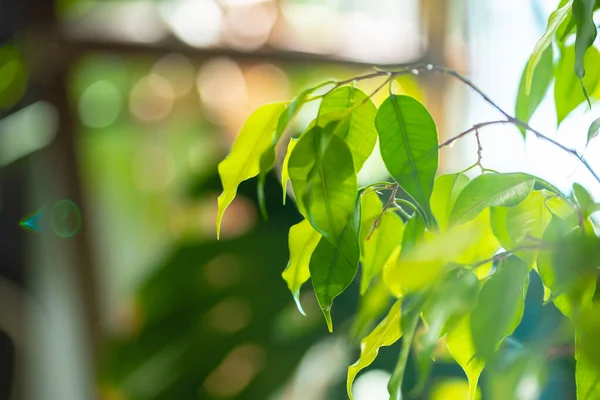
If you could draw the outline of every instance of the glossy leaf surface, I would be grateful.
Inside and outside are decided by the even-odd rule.
[[[286,202],[287,196],[287,185],[289,180],[290,180],[288,167],[289,163],[289,159],[299,139],[295,138],[291,138],[288,145],[285,157],[283,161],[282,168],[282,172],[281,176],[283,193],[283,204],[287,203]]]
[[[475,400],[478,394],[477,387],[480,375],[484,367],[485,363],[481,360],[475,357],[476,352],[471,331],[471,326],[470,317],[466,316],[459,321],[456,325],[449,330],[446,343],[450,353],[455,360],[463,369],[467,377],[469,385],[469,400]]]

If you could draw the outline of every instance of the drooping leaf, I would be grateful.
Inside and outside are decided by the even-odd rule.
[[[378,274],[379,274],[396,248],[400,245],[402,238],[404,228],[404,224],[401,218],[392,210],[387,210],[382,216],[377,228],[373,232],[369,239],[366,239],[363,244],[363,248],[361,260],[362,268],[362,276],[360,289],[361,293],[365,292],[371,280]]]
[[[313,286],[317,300],[326,320],[329,330],[332,331],[331,310],[335,297],[339,296],[352,282],[357,272],[360,255],[359,240],[360,218],[361,213],[360,206],[360,201],[356,201],[356,205],[350,220],[344,228],[335,244],[322,237],[319,242],[310,260],[309,268]]]
[[[588,131],[587,142],[586,146],[590,144],[588,143],[597,136],[600,132],[600,118],[596,118],[591,124]]]
[[[353,157],[355,171],[358,172],[366,160],[371,154],[375,145],[377,137],[377,132],[375,128],[374,121],[377,110],[371,99],[363,92],[359,89],[351,86],[344,86],[336,89],[324,96],[320,106],[319,113],[321,115],[345,111],[350,111],[344,119],[337,124],[334,133],[345,141],[350,149]]]
[[[515,117],[528,124],[530,119],[542,101],[554,76],[553,55],[552,46],[548,46],[543,52],[537,65],[534,70],[530,90],[527,90],[526,83],[527,65],[525,68],[521,77],[516,103]],[[524,138],[526,133],[524,127],[518,126]]]
[[[370,334],[361,341],[361,354],[359,360],[348,368],[347,385],[348,396],[352,399],[352,384],[357,374],[363,369],[368,366],[374,361],[378,354],[379,349],[384,346],[390,346],[399,340],[402,334],[401,326],[400,322],[402,309],[401,300],[397,300],[391,308],[388,314],[377,326]]]
[[[577,28],[577,32],[575,42],[575,75],[579,78],[584,95],[591,109],[591,104],[583,80],[585,75],[584,56],[587,51],[593,44],[595,40],[597,32],[596,25],[593,18],[595,0],[574,0],[572,8],[573,15]]]
[[[466,185],[459,195],[450,214],[449,226],[465,223],[474,218],[485,208],[493,206],[513,206],[525,199],[532,189],[534,182],[533,177],[527,174],[519,173],[491,173],[478,176]]]
[[[463,369],[468,379],[469,385],[469,400],[475,400],[478,394],[477,387],[479,378],[485,364],[483,361],[475,357],[476,352],[471,331],[471,327],[470,316],[467,316],[462,319],[453,327],[448,331],[446,344],[450,353],[455,360]]]
[[[297,138],[291,138],[288,145],[285,157],[283,161],[282,168],[282,177],[281,175],[283,194],[283,204],[285,205],[287,197],[287,184],[290,179],[289,174],[288,167],[289,163],[289,159],[299,139]]]
[[[575,182],[573,185],[573,193],[578,204],[583,212],[585,217],[589,216],[588,215],[587,210],[595,203],[590,193],[579,183]]]
[[[546,30],[542,37],[538,40],[530,57],[526,69],[526,93],[530,93],[533,81],[534,71],[544,52],[551,44],[555,34],[562,22],[568,18],[571,13],[571,9],[573,0],[570,0],[559,6],[559,8],[550,14],[548,21]]]
[[[464,173],[458,173],[452,174],[438,176],[435,180],[431,200],[431,206],[432,212],[437,222],[439,228],[442,232],[447,229],[451,211],[459,194],[469,182],[469,178]]]
[[[282,274],[283,279],[287,282],[288,287],[292,294],[299,310],[304,316],[305,314],[300,302],[299,295],[301,286],[310,278],[309,264],[312,255],[321,237],[321,236],[310,224],[306,219],[290,228],[288,237],[289,243],[290,259],[286,268]]]
[[[352,325],[350,336],[352,340],[359,340],[363,338],[370,332],[373,327],[373,323],[379,320],[383,313],[389,309],[390,304],[393,299],[386,287],[381,278],[377,276],[371,283],[365,293],[361,295],[357,313]]]
[[[265,105],[259,108],[250,116],[236,139],[228,156],[219,163],[218,170],[223,186],[223,192],[218,199],[218,212],[216,222],[218,238],[220,234],[220,227],[224,212],[235,197],[238,185],[242,182],[259,174],[260,168],[260,156],[269,145],[281,114],[285,111],[286,105],[282,103],[274,103]]]
[[[501,262],[497,270],[483,286],[478,303],[471,316],[471,329],[477,357],[485,361],[490,360],[492,356],[502,341],[514,331],[520,322],[523,314],[525,294],[528,282],[528,267],[521,259],[515,256],[511,256]]]
[[[556,107],[557,119],[558,125],[565,119],[567,115],[586,100],[586,97],[581,89],[582,85],[585,87],[588,93],[592,93],[599,85],[600,81],[600,71],[597,67],[600,63],[600,51],[594,46],[590,47],[585,53],[583,64],[588,73],[586,73],[581,82],[577,76],[572,72],[575,64],[575,51],[574,46],[569,46],[564,48],[559,62],[555,72],[554,98]]]
[[[412,97],[399,95],[392,95],[380,106],[375,119],[375,124],[379,135],[381,155],[388,171],[399,184],[415,201],[418,205],[428,226],[434,224],[434,219],[430,209],[429,203],[433,187],[434,178],[438,167],[438,138],[435,122],[425,107]]]

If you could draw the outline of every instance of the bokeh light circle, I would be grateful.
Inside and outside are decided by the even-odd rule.
[[[17,103],[24,94],[27,86],[27,75],[24,63],[20,54],[17,50],[10,46],[0,47],[0,109],[8,109]]]
[[[59,236],[65,238],[73,237],[79,230],[81,226],[82,220],[81,210],[79,208],[75,203],[70,200],[65,199],[57,202],[52,206],[50,213],[50,225],[53,232]]]
[[[116,85],[106,80],[100,80],[93,83],[85,89],[79,100],[79,114],[82,121],[86,126],[93,128],[103,128],[109,126],[115,122],[122,108],[123,102],[122,96]]]

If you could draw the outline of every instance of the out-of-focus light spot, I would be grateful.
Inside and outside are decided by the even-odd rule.
[[[248,326],[252,317],[252,310],[248,301],[242,298],[226,298],[220,302],[207,313],[205,317],[205,321],[210,328],[222,333],[232,334]]]
[[[209,168],[213,168],[217,161],[214,156],[218,153],[215,148],[215,140],[211,140],[209,137],[199,142],[190,145],[187,152],[188,158],[188,164],[191,171],[197,173],[206,172]]]
[[[161,8],[162,14],[175,35],[183,41],[192,46],[199,47],[205,47],[218,44],[220,38],[222,21],[222,12],[219,6],[212,0],[174,0],[167,2],[161,2]]]
[[[38,232],[44,230],[43,223],[43,218],[45,211],[45,207],[44,207],[32,214],[21,220],[19,224],[24,230],[29,231],[36,231]]]
[[[230,352],[216,369],[208,376],[200,390],[204,389],[209,394],[215,397],[222,398],[233,397],[243,391],[247,386],[262,369],[265,362],[265,353],[263,349],[257,345],[248,343],[240,345]]]
[[[541,387],[537,377],[531,374],[523,377],[520,381],[516,389],[516,393],[518,398],[522,400],[534,400],[539,398]]]
[[[82,94],[79,101],[79,114],[82,121],[86,126],[93,128],[101,128],[109,126],[115,122],[122,108],[122,95],[116,85],[106,80],[100,80],[90,85]]]
[[[221,238],[232,238],[240,236],[249,231],[255,225],[257,217],[255,207],[247,198],[238,195],[228,208],[223,218],[221,226]],[[204,231],[210,236],[216,238],[216,232],[215,221],[217,210],[217,201],[215,196],[207,209],[202,218],[202,226]]]
[[[149,122],[154,122],[163,119],[171,112],[175,96],[174,91],[169,81],[159,75],[153,73],[140,79],[135,85],[131,91],[129,104],[131,113],[141,120]]]
[[[353,391],[354,399],[359,400],[385,400],[389,399],[389,394],[387,390],[387,385],[391,375],[389,372],[382,370],[369,370],[358,377],[353,386]]]
[[[100,400],[127,400],[127,399],[124,393],[119,389],[115,387],[108,385],[102,385],[99,390]]]
[[[430,399],[433,400],[464,399],[469,398],[469,386],[467,381],[463,379],[449,379],[436,383],[433,388]],[[476,398],[477,400],[481,399],[481,393],[478,387],[475,399]]]
[[[25,92],[27,84],[27,75],[23,61],[19,52],[12,47],[8,46],[0,47],[0,109],[6,109],[11,107],[19,101]]]
[[[236,285],[241,281],[242,273],[242,262],[238,256],[231,254],[221,254],[208,262],[203,268],[202,279],[212,286],[218,289],[224,289]]]
[[[81,210],[79,208],[75,203],[70,200],[65,199],[55,203],[51,208],[50,212],[49,212],[50,226],[53,232],[57,235],[64,238],[69,238],[75,235],[79,230],[81,226],[82,220]]]
[[[263,1],[265,2],[243,3],[234,3],[229,6],[226,11],[225,18],[226,28],[224,32],[226,41],[231,47],[242,50],[248,51],[258,49],[266,43],[269,37],[272,28],[277,18],[278,10],[277,6],[271,1]]]
[[[208,62],[201,68],[197,77],[197,86],[202,103],[203,109],[207,118],[216,123],[224,125],[232,132],[236,133],[243,122],[244,118],[248,116],[248,112],[246,110],[248,97],[245,77],[239,65],[233,60],[226,58],[217,58]]]
[[[194,86],[195,72],[194,66],[188,58],[181,54],[173,53],[160,58],[153,67],[152,72],[168,80],[173,88],[174,95],[177,97],[181,97],[187,95]]]
[[[290,83],[287,75],[283,70],[272,64],[260,64],[248,68],[245,73],[248,95],[250,101],[249,108],[254,109],[262,105],[270,102],[287,100],[290,96]]]
[[[136,187],[142,190],[153,191],[158,191],[166,189],[172,181],[175,175],[175,162],[173,156],[162,147],[153,145],[149,145],[140,149],[134,157],[132,167],[132,175],[133,181]]]
[[[55,109],[51,104],[44,102],[37,102],[7,117],[0,121],[0,166],[4,166],[46,146],[51,142],[56,134],[58,123],[58,117]]]

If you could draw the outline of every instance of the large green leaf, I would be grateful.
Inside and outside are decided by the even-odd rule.
[[[291,138],[288,145],[285,157],[283,161],[281,178],[283,193],[283,204],[285,205],[287,197],[287,185],[289,180],[290,180],[288,167],[289,163],[289,159],[299,139],[297,138]]]
[[[295,301],[300,312],[305,315],[304,311],[301,305],[299,297],[300,288],[310,277],[309,265],[311,257],[321,237],[321,236],[310,224],[306,219],[290,228],[288,238],[289,244],[290,258],[287,266],[282,275],[283,279],[287,282],[289,289],[293,295]]]
[[[416,202],[423,215],[428,226],[431,226],[434,222],[429,203],[433,187],[434,179],[438,166],[438,137],[435,122],[425,107],[412,97],[392,95],[380,106],[375,119],[375,124],[379,135],[381,155],[388,171],[399,184]]]
[[[318,231],[335,246],[353,213],[358,187],[351,154],[346,143],[340,138],[331,134],[329,125],[326,129],[316,125],[302,136],[289,159],[288,169],[300,211],[304,214],[314,227]]]
[[[475,357],[476,352],[471,331],[470,315],[468,315],[462,319],[448,331],[446,343],[448,349],[453,358],[463,369],[468,379],[469,385],[469,400],[475,400],[477,397],[477,387],[479,378],[485,364],[483,361]]]
[[[324,238],[321,238],[311,258],[309,268],[316,297],[328,325],[328,329],[332,332],[331,309],[334,298],[341,294],[352,282],[357,272],[360,255],[359,240],[360,218],[360,201],[356,201],[356,206],[350,220],[344,228],[335,244]]]
[[[443,231],[447,229],[451,211],[459,194],[469,182],[469,178],[464,173],[451,174],[438,176],[435,180],[434,186],[431,198],[431,208],[434,216],[441,231]]]
[[[551,45],[553,38],[561,23],[566,20],[571,13],[571,8],[574,0],[570,0],[565,3],[560,5],[558,9],[551,13],[548,20],[546,31],[536,44],[529,59],[526,69],[526,93],[530,93],[532,85],[534,72],[536,66],[542,57],[542,55],[546,49]]]
[[[534,178],[529,175],[521,173],[491,173],[478,176],[466,185],[459,195],[450,214],[449,226],[465,223],[474,218],[487,207],[496,206],[513,206],[525,199],[532,189],[534,182]]]
[[[516,102],[515,117],[529,124],[530,119],[542,101],[554,76],[553,55],[552,46],[548,46],[543,52],[537,65],[534,69],[531,86],[528,91],[526,87],[526,83],[527,65],[525,68],[521,77]],[[519,126],[518,127],[524,137],[526,133],[524,127]]]
[[[572,10],[577,29],[575,44],[575,73],[580,80],[585,97],[589,100],[585,87],[582,80],[585,74],[584,60],[584,56],[588,48],[592,46],[595,40],[597,32],[596,25],[593,18],[595,0],[574,0]]]
[[[378,225],[371,236],[362,243],[362,254],[361,258],[362,270],[362,275],[360,289],[361,293],[365,292],[369,284],[374,277],[379,274],[396,248],[400,245],[402,239],[404,227],[404,223],[400,217],[392,210],[387,210],[382,216]]]
[[[401,326],[400,322],[402,309],[401,300],[397,300],[391,308],[388,314],[377,326],[372,332],[361,341],[361,351],[360,358],[352,365],[348,368],[347,383],[347,389],[350,399],[352,399],[352,385],[355,378],[360,371],[371,364],[377,356],[380,348],[384,346],[390,346],[399,340],[402,334]]]
[[[344,86],[336,89],[324,96],[319,109],[319,116],[331,113],[348,112],[338,124],[334,131],[334,133],[345,141],[350,149],[353,157],[355,171],[358,172],[364,163],[371,154],[375,145],[377,138],[377,132],[374,125],[374,121],[377,110],[371,99],[363,92],[359,89],[352,86]]]
[[[556,107],[557,119],[559,125],[567,115],[586,100],[584,93],[581,89],[583,85],[588,93],[592,93],[598,86],[600,82],[600,68],[596,68],[600,63],[600,52],[597,48],[592,46],[585,53],[583,64],[588,73],[586,73],[581,82],[577,76],[572,72],[575,64],[575,52],[574,45],[564,48],[559,62],[555,72],[554,98]]]
[[[216,221],[217,231],[217,237],[219,237],[222,218],[226,209],[236,196],[238,184],[259,174],[260,168],[260,157],[270,143],[280,117],[287,107],[284,103],[274,103],[265,105],[259,108],[249,117],[235,141],[229,154],[218,166],[218,170],[223,186],[223,192],[218,199],[218,212]]]
[[[528,282],[528,267],[521,259],[515,256],[511,256],[500,262],[498,269],[483,286],[478,303],[471,316],[471,329],[477,357],[485,361],[489,360],[503,340],[515,330],[522,318],[524,307],[524,300]]]

